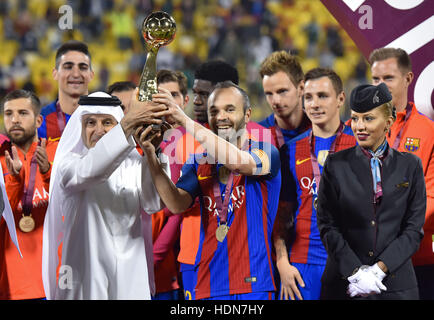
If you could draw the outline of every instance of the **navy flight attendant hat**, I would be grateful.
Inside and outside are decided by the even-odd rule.
[[[377,86],[366,84],[360,85],[353,89],[351,93],[350,100],[350,108],[354,111],[360,113],[364,113],[369,111],[383,104],[391,101],[392,97],[387,87],[383,82]]]

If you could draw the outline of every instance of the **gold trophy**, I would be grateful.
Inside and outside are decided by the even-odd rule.
[[[161,11],[156,11],[148,15],[143,22],[142,27],[142,32],[148,52],[146,62],[141,75],[139,86],[138,101],[148,101],[152,100],[152,94],[158,93],[156,74],[157,76],[156,59],[159,48],[168,44],[174,39],[176,31],[176,24],[174,19],[168,13]]]

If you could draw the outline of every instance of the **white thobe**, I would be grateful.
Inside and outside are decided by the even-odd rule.
[[[146,157],[142,157],[135,149],[135,144],[132,138],[127,141],[120,125],[117,125],[99,140],[95,147],[90,149],[84,157],[73,153],[71,157],[66,157],[59,166],[60,186],[65,195],[61,210],[65,216],[64,225],[64,236],[62,252],[61,265],[55,299],[150,299],[150,281],[152,287],[153,277],[147,273],[153,273],[152,252],[148,247],[152,240],[151,219],[141,216],[160,210],[160,198],[153,184],[147,164]]]

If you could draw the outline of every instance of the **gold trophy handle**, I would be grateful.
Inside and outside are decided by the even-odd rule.
[[[158,93],[156,78],[157,73],[156,68],[156,61],[158,50],[159,48],[154,47],[149,49],[147,56],[146,62],[144,67],[140,78],[138,98],[139,101],[152,101],[152,94]]]

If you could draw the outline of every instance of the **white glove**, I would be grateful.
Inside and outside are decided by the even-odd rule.
[[[359,268],[356,274],[355,274],[347,278],[350,283],[347,290],[347,294],[349,294],[351,298],[359,295],[364,297],[373,294],[377,294],[381,293],[381,290],[387,290],[387,288],[383,285],[381,281],[385,275],[381,270],[382,274],[373,266],[363,266]],[[378,265],[375,265],[379,270]]]
[[[386,273],[384,273],[378,265],[376,262],[375,264],[367,268],[367,270],[369,270],[371,272],[381,281],[386,277]]]
[[[350,283],[348,286],[347,290],[347,294],[352,298],[356,296],[360,296],[364,297],[368,296],[367,294],[363,294],[361,289],[354,283]]]

